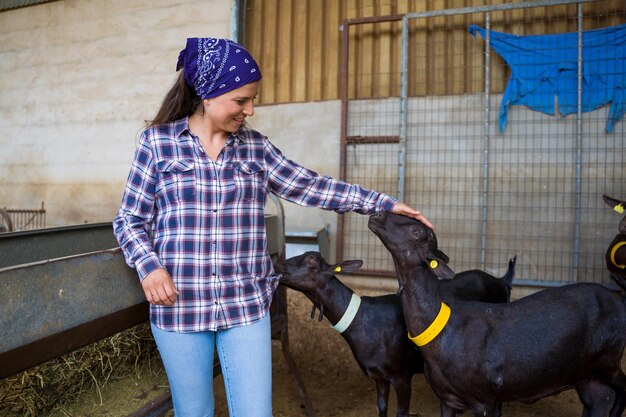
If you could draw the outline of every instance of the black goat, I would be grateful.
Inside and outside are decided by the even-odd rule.
[[[465,409],[470,409],[476,417],[497,417],[501,415],[501,402],[513,400],[531,402],[566,389],[577,387],[587,415],[597,416],[600,411],[586,407],[602,403],[602,399],[593,397],[595,392],[603,393],[609,387],[616,393],[609,416],[620,417],[626,406],[626,377],[620,367],[626,340],[626,297],[597,284],[581,283],[546,289],[507,304],[489,304],[470,302],[458,302],[447,308],[436,278],[452,278],[455,274],[447,265],[448,257],[438,249],[435,232],[416,220],[388,213],[378,213],[370,217],[369,226],[392,254],[401,290],[400,296],[408,329],[418,342],[425,361],[425,377],[441,401],[441,417],[453,417]]]
[[[396,416],[407,417],[409,413],[412,374],[423,373],[423,360],[417,348],[408,338],[399,298],[394,294],[371,297],[359,297],[336,277],[334,273],[355,271],[362,265],[362,261],[347,261],[330,266],[319,252],[309,252],[289,259],[277,269],[282,275],[281,284],[304,293],[313,303],[312,318],[317,305],[320,311],[319,320],[324,315],[344,337],[362,371],[376,383],[378,416],[387,417],[390,383],[396,391],[397,403]],[[456,299],[482,300],[492,302],[505,302],[509,300],[514,271],[515,259],[511,259],[507,273],[500,280],[482,271],[476,270],[460,273],[457,279],[441,281],[441,291],[451,303]],[[357,308],[349,308],[351,302],[360,302]],[[350,323],[349,314],[356,314]]]
[[[608,248],[605,257],[606,263],[612,279],[626,291],[626,206],[626,202],[604,195],[602,196],[605,203],[623,216],[618,226],[619,233],[615,236]]]

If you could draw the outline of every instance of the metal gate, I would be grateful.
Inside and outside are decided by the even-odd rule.
[[[14,209],[0,208],[0,233],[5,232],[15,231],[34,230],[44,228],[46,221],[46,212],[43,201],[40,209]]]
[[[453,269],[460,271],[478,267],[498,275],[505,273],[508,259],[517,254],[516,283],[531,285],[556,285],[579,281],[610,283],[603,256],[617,229],[618,218],[602,203],[602,194],[626,198],[626,178],[625,120],[619,120],[608,128],[618,98],[589,112],[585,107],[590,73],[596,66],[607,67],[620,79],[626,81],[625,42],[616,51],[589,59],[584,40],[588,31],[626,24],[626,2],[557,0],[468,8],[344,21],[343,34],[341,169],[343,179],[397,196],[422,211],[436,224],[440,248],[450,256]],[[523,105],[502,106],[503,98],[508,100],[509,82],[526,82],[495,48],[495,34],[575,36],[575,44],[546,43],[539,55],[557,55],[558,49],[573,48],[575,66],[563,69],[574,73],[576,88],[557,96],[541,97],[541,101],[554,100],[554,116]],[[384,247],[367,228],[367,217],[351,214],[342,215],[339,226],[338,258],[363,259],[365,274],[392,275],[394,266]],[[381,29],[361,30],[368,36],[359,36],[357,28],[374,27],[386,25],[392,57],[399,61],[397,74],[363,74],[363,65],[355,69],[354,51],[359,42],[371,42],[372,33],[381,33]],[[380,79],[388,81],[390,94],[362,93],[362,85],[380,84]],[[545,63],[522,60],[516,64],[532,70]],[[567,116],[563,110],[573,95],[574,105]],[[475,37],[469,33],[470,25],[476,25]]]

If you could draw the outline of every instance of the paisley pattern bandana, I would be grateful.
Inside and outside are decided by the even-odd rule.
[[[240,45],[228,39],[204,38],[188,38],[185,48],[179,54],[176,70],[183,68],[186,81],[189,86],[193,87],[200,98],[205,99],[218,96],[252,82],[260,80],[262,76],[258,65],[252,56]]]

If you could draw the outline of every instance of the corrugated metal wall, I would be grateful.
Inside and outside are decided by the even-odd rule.
[[[244,43],[260,64],[264,79],[258,99],[258,105],[340,99],[341,26],[344,19],[389,15],[506,3],[522,3],[503,0],[411,0],[403,1],[381,0],[247,0]],[[470,16],[457,15],[413,22],[411,43],[425,45],[425,57],[409,76],[410,96],[453,95],[483,91],[482,74],[472,74],[480,65],[482,57],[471,53],[470,38],[467,34]],[[399,96],[401,22],[388,23],[361,25],[350,33],[350,83],[348,87],[349,99]],[[576,15],[576,5],[522,9],[513,13],[494,13],[491,18],[492,30],[523,34],[545,33],[547,27],[558,33],[576,31],[575,21],[568,19]],[[585,4],[584,13],[605,17],[593,20],[598,28],[619,24],[614,11],[623,8],[623,0]],[[496,59],[491,63],[495,71],[501,71],[505,66]],[[494,92],[502,91],[505,83],[501,81],[500,85],[492,85]],[[507,76],[503,74],[497,79],[506,80]]]

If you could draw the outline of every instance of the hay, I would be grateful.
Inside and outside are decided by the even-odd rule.
[[[99,394],[101,389],[110,381],[138,374],[140,370],[147,368],[151,373],[153,369],[161,369],[155,361],[160,361],[156,347],[151,335],[148,323],[144,323],[65,355],[4,379],[0,381],[0,417],[18,416],[23,417],[32,417],[46,415],[63,404],[72,401],[88,390],[96,390]]]

